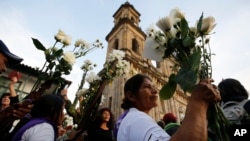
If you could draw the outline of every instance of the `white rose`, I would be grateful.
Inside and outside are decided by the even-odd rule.
[[[202,22],[201,32],[207,34],[211,32],[214,28],[216,26],[215,19],[214,17],[210,16],[208,17],[203,19]]]
[[[170,17],[174,19],[181,19],[185,18],[185,14],[178,8],[174,8],[176,9],[172,9],[170,12]]]
[[[172,22],[170,18],[166,16],[167,17],[161,18],[160,18],[156,24],[162,31],[166,32],[170,31],[172,26]]]
[[[59,29],[57,34],[55,36],[56,41],[60,42],[64,39],[66,35],[63,31]]]
[[[165,50],[165,48],[161,47],[155,40],[149,37],[147,37],[145,42],[145,46],[143,51],[142,56],[149,59],[157,61],[161,61],[163,58]]]
[[[83,45],[83,43],[84,45],[86,41],[83,40],[83,39],[79,39],[75,41],[75,47],[79,47]]]
[[[99,76],[94,72],[91,72],[87,75],[86,80],[88,83],[91,83],[95,81],[101,80],[101,77]]]
[[[71,52],[67,52],[63,54],[63,59],[69,63],[71,65],[72,65],[76,62],[75,55]]]
[[[64,45],[65,46],[69,46],[71,43],[72,38],[68,35],[66,35],[61,41]]]

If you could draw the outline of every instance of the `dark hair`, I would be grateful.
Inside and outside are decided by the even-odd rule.
[[[49,116],[51,121],[54,122],[55,122],[56,125],[62,113],[64,102],[62,98],[54,94],[48,94],[41,96],[38,101],[35,102],[34,106],[31,111],[32,118],[33,117],[47,117]]]
[[[0,99],[0,102],[3,102],[2,101],[2,99],[6,96],[10,96],[10,93],[3,93]],[[0,103],[0,104],[3,104],[1,103]]]
[[[100,126],[103,121],[103,117],[102,116],[105,111],[108,111],[110,114],[110,119],[107,123],[108,128],[111,130],[114,128],[114,117],[110,109],[105,107],[106,108],[103,108],[99,109],[99,110],[94,121],[95,124],[99,126]]]
[[[126,94],[129,90],[132,94],[137,95],[138,91],[140,88],[145,79],[147,79],[151,80],[148,76],[140,74],[136,74],[126,81],[124,88],[124,92],[125,96],[123,100],[123,104],[122,102],[121,107],[122,108],[125,110],[129,109],[129,108],[133,107],[133,103],[126,97]]]
[[[10,93],[3,93],[0,99],[3,100],[1,99],[5,96],[10,96]]]
[[[230,78],[226,79],[225,79],[220,82],[218,86],[219,88],[222,100],[223,101],[225,102],[233,100],[236,101],[240,101],[248,98],[248,93],[246,89],[244,87],[238,80]]]

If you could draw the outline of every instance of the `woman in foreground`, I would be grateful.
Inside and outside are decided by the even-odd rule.
[[[128,110],[128,112],[122,120],[118,129],[118,133],[117,138],[118,141],[169,141],[167,140],[176,141],[208,141],[207,128],[207,122],[206,115],[209,104],[220,100],[220,94],[218,89],[212,84],[213,80],[209,79],[201,80],[200,82],[193,90],[187,106],[186,114],[181,126],[175,134],[171,137],[148,115],[151,109],[157,106],[158,96],[159,96],[157,90],[149,77],[141,74],[137,74],[129,79],[125,84],[124,89],[124,94],[125,94],[122,105],[121,105],[124,110]]]

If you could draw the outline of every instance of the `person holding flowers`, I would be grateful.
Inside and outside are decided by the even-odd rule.
[[[164,100],[172,97],[177,89],[179,89],[189,96],[192,94],[194,88],[201,80],[208,79],[212,79],[212,69],[211,56],[214,55],[211,51],[210,44],[210,37],[214,32],[211,31],[216,27],[215,18],[211,16],[203,17],[203,12],[194,26],[189,26],[190,22],[186,20],[184,13],[177,8],[171,10],[169,15],[163,18],[161,18],[156,22],[157,28],[153,26],[147,29],[147,36],[143,53],[143,56],[149,59],[157,61],[158,63],[162,63],[163,59],[168,59],[171,63],[171,71],[166,82],[160,90],[159,92],[160,98]],[[220,140],[228,141],[229,139],[228,133],[229,123],[219,106],[215,101],[214,103],[210,105],[207,115],[208,127],[217,135]]]
[[[151,79],[147,76],[141,74],[137,74],[132,77],[126,81],[124,88],[124,97],[122,105],[121,105],[123,109],[128,109],[128,113],[123,118],[119,127],[118,130],[117,140],[120,141],[168,141],[168,140],[175,141],[181,141],[184,139],[187,141],[208,141],[207,128],[207,123],[206,118],[209,105],[220,100],[220,95],[219,91],[216,86],[212,84],[213,80],[211,79],[204,79],[199,82],[195,87],[192,92],[189,103],[188,102],[185,118],[183,119],[182,124],[172,137],[171,137],[148,115],[151,109],[157,106],[157,102],[159,97],[158,92],[156,88]]]

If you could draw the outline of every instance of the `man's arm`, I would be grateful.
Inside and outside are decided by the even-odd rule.
[[[15,85],[18,80],[17,81],[17,77],[13,77],[12,76],[11,81],[9,84],[10,97],[16,97],[17,95],[16,91],[15,90]]]
[[[9,79],[11,79],[11,80],[9,84],[10,99],[10,105],[15,104],[13,103],[18,103],[19,101],[17,94],[15,90],[15,85],[18,80],[17,77],[13,77]]]

